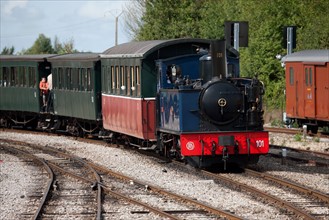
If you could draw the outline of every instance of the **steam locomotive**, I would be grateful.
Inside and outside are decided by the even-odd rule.
[[[111,48],[101,53],[85,53],[58,55],[0,56],[1,65],[0,80],[0,125],[6,127],[17,125],[50,131],[63,130],[74,135],[92,135],[112,141],[123,141],[128,145],[137,146],[144,149],[152,149],[168,157],[183,159],[196,167],[206,167],[229,162],[236,163],[242,166],[257,162],[260,155],[268,154],[269,147],[268,133],[263,130],[263,121],[262,98],[265,90],[262,82],[255,78],[241,78],[239,74],[239,56],[237,51],[232,48],[226,48],[224,41],[201,39],[173,39],[125,43]],[[50,93],[48,106],[45,110],[41,105],[40,93],[37,81],[51,74],[53,87]]]

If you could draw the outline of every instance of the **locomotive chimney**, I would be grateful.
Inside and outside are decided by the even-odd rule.
[[[213,40],[211,43],[211,55],[212,63],[213,77],[218,77],[221,79],[227,78],[226,77],[227,73],[226,54],[226,45],[225,40]]]

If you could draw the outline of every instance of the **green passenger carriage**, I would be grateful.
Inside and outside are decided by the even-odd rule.
[[[101,67],[99,54],[93,53],[79,53],[75,54],[69,54],[57,56],[48,60],[52,63],[52,71],[53,89],[52,94],[53,100],[54,114],[60,116],[61,120],[65,120],[66,130],[74,134],[93,133],[99,129],[99,123],[102,119],[101,114],[101,99],[100,95],[101,87]]]
[[[40,55],[21,55],[17,56],[9,55],[0,55],[0,93],[1,97],[0,104],[0,118],[2,126],[8,126],[8,124],[19,124],[25,126],[31,125],[36,126],[35,122],[41,109],[41,99],[39,87],[39,82],[42,77],[47,77],[51,71],[51,64],[46,60],[49,58],[56,55],[44,54]]]

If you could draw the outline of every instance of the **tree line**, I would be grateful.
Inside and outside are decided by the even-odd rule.
[[[59,37],[55,36],[54,44],[52,45],[51,39],[47,37],[43,34],[39,34],[39,36],[31,47],[25,50],[24,48],[21,52],[17,52],[18,55],[39,54],[57,54],[74,53],[79,51],[75,49],[74,48],[74,40],[72,39],[66,42],[61,43],[58,38]],[[11,47],[4,47],[1,53],[1,54],[6,55],[11,55],[15,53],[15,47],[13,46]]]

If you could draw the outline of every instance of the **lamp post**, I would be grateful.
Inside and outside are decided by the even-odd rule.
[[[118,44],[118,21],[119,17],[123,14],[124,11],[121,11],[117,16],[114,12],[113,14],[112,11],[106,11],[112,14],[115,18],[115,46],[119,45]]]
[[[115,46],[119,45],[118,44],[118,18],[123,14],[123,10],[119,15],[115,17]]]

